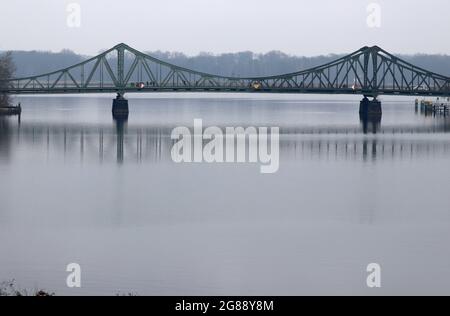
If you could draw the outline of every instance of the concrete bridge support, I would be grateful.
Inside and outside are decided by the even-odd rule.
[[[382,115],[382,111],[381,102],[374,97],[370,101],[368,96],[364,96],[360,103],[360,108],[359,112],[361,117],[363,118],[367,118],[380,117],[380,119]]]
[[[127,119],[129,114],[128,99],[127,101],[124,97],[124,93],[117,93],[117,97],[113,100],[112,111],[113,117],[117,119]]]

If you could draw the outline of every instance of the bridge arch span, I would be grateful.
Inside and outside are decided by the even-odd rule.
[[[308,69],[279,75],[256,77],[234,77],[211,74],[174,65],[143,53],[127,45],[122,43],[90,59],[69,67],[48,73],[22,78],[14,78],[1,82],[0,92],[12,94],[47,94],[70,93],[116,93],[166,91],[215,91],[291,93],[361,94],[374,96],[381,95],[405,95],[450,96],[450,78],[427,70],[400,59],[377,46],[365,47],[328,63]]]

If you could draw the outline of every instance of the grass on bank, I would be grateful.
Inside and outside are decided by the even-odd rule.
[[[37,290],[30,291],[25,289],[18,288],[15,283],[15,279],[10,281],[0,282],[0,296],[39,296],[37,297],[53,296],[56,294],[52,293],[51,293],[41,289]]]

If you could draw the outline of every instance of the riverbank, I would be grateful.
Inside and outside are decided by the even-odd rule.
[[[46,290],[39,289],[41,290],[36,290],[30,291],[26,289],[20,289],[16,286],[15,281],[16,280],[10,280],[12,281],[0,282],[0,296],[53,296],[56,294],[45,291]]]

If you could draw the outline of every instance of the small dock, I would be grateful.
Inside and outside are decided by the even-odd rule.
[[[417,112],[420,107],[420,112],[438,114],[448,115],[450,110],[450,98],[438,98],[434,101],[424,100],[420,100],[420,102],[417,98],[415,101],[415,106]]]
[[[0,106],[0,115],[20,115],[22,111],[20,104],[19,106]]]

